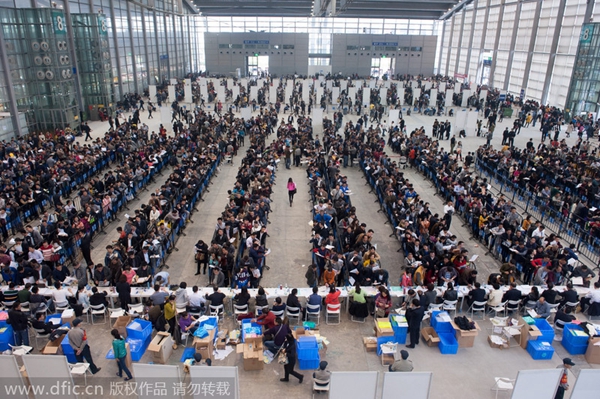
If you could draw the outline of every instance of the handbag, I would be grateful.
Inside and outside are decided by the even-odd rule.
[[[289,362],[288,358],[286,353],[280,349],[277,360],[279,364],[283,365],[287,365]]]
[[[291,192],[294,196],[297,192],[297,190],[295,187],[292,191],[291,189]]]
[[[205,259],[205,254],[201,252],[197,252],[195,256],[195,259],[199,261],[201,261]]]

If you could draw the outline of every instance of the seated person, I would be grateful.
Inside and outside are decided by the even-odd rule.
[[[213,291],[214,291],[211,295],[206,294],[206,299],[210,302],[210,306],[213,307],[220,307],[220,306],[224,305],[224,301],[226,296],[223,293],[219,292],[219,287],[215,286],[213,286]]]
[[[548,282],[547,287],[548,288],[541,293],[541,294],[545,299],[545,300],[548,304],[553,305],[557,303],[558,291],[554,290],[554,285],[552,282]]]
[[[308,297],[307,304],[311,304],[309,305],[314,306],[318,305],[319,306],[318,310],[312,310],[312,312],[316,312],[320,311],[321,307],[322,299],[320,295],[318,293],[318,287],[313,287],[312,290],[312,294]]]
[[[41,312],[40,312],[36,314],[36,318],[32,321],[32,327],[41,335],[48,335],[57,328],[55,326],[54,324],[45,322],[45,314]]]
[[[282,299],[279,297],[277,297],[272,308],[272,311],[276,312],[285,311],[286,307],[286,306],[287,305],[282,303]]]
[[[240,306],[248,306],[251,297],[248,291],[248,288],[244,286],[245,287],[241,288],[241,292],[235,295],[233,299],[235,305]]]
[[[193,334],[196,330],[198,327],[195,322],[196,322],[196,318],[192,317],[186,310],[179,315],[179,319],[178,323],[182,334],[185,333]]]
[[[328,363],[325,361],[321,361],[319,365],[319,369],[313,373],[314,382],[316,386],[318,391],[318,387],[326,387],[330,383],[331,375],[330,371],[326,370]]]
[[[366,318],[369,313],[366,301],[366,295],[365,291],[361,289],[360,284],[356,283],[355,287],[349,291],[348,295],[351,300],[350,304],[349,313],[353,316],[359,318]]]
[[[458,300],[458,293],[459,292],[454,289],[453,283],[450,282],[447,284],[447,288],[442,297],[444,301],[454,301]]]
[[[570,323],[577,318],[575,316],[571,314],[573,309],[571,307],[567,306],[564,310],[560,308],[558,309],[557,310],[556,315],[555,313],[554,323],[557,328],[564,328],[564,324],[566,324]],[[562,323],[557,323],[557,321],[559,321]]]
[[[481,284],[479,282],[475,282],[474,289],[471,290],[468,295],[467,302],[469,306],[473,304],[473,302],[486,302],[486,299],[487,293],[485,289],[481,288]]]
[[[266,326],[265,327],[266,331],[267,330],[275,326],[275,319],[276,317],[274,313],[270,310],[267,312],[262,314],[255,319],[253,321],[260,325]]]
[[[545,300],[544,296],[540,296],[540,297],[533,309],[537,314],[536,318],[545,318],[549,317],[551,313],[551,309],[549,305]]]
[[[376,317],[388,317],[390,310],[392,306],[392,301],[389,292],[386,288],[382,287],[381,286],[380,291],[376,296],[375,301]]]
[[[106,299],[107,293],[105,292],[99,292],[97,287],[93,287],[92,290],[92,294],[89,299],[90,304],[91,306],[95,306],[102,305],[107,306],[107,302]]]

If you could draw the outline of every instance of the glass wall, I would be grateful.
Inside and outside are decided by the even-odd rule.
[[[476,0],[439,25],[444,37],[439,51],[439,72],[446,75],[467,74],[470,82],[480,85],[484,66],[482,59],[483,53],[492,55],[490,85],[518,96],[524,89],[526,97],[561,107],[565,106],[567,94],[577,47],[578,32],[583,22],[586,12],[587,0]]]

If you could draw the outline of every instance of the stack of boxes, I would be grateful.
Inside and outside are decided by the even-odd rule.
[[[452,325],[452,320],[447,312],[433,311],[431,318],[431,326],[437,334],[439,338],[439,349],[442,354],[456,354],[458,351],[458,342],[455,337],[455,331]]]
[[[532,319],[534,324],[530,324],[531,322],[530,318],[524,318],[530,331],[529,340],[526,347],[529,354],[536,360],[547,360],[551,359],[554,353],[554,349],[552,346],[552,342],[554,338],[554,331],[552,327],[545,319]]]
[[[567,351],[572,355],[581,355],[585,354],[588,348],[588,343],[589,335],[580,326],[575,324],[569,323],[564,326],[563,334],[562,339],[562,344]]]
[[[126,326],[126,333],[127,337],[126,341],[129,345],[131,349],[131,357],[133,361],[139,361],[150,344],[153,327],[151,322],[141,319],[136,319]]]
[[[375,321],[375,332],[377,339],[377,355],[382,357],[382,364],[392,364],[395,360],[393,355],[389,354],[383,354],[381,349],[381,345],[388,343],[397,343],[394,330],[391,323],[389,319],[383,318],[376,318]],[[404,335],[404,340],[406,340],[406,335]]]
[[[215,339],[218,333],[218,321],[217,317],[212,316],[200,321],[198,324],[198,328],[204,328],[208,333],[208,335],[202,338],[194,335],[193,345],[195,348],[196,352],[202,355],[203,359],[209,359],[214,360],[213,354],[215,346]]]
[[[262,333],[260,325],[253,323],[248,319],[242,322],[242,328],[241,343],[236,346],[236,352],[242,354],[244,367],[244,371],[261,370],[264,368],[263,353],[264,349],[262,339]]]
[[[316,337],[309,335],[302,335],[298,337],[297,344],[297,355],[299,363],[299,370],[307,370],[316,369],[319,367],[320,359],[318,346]]]

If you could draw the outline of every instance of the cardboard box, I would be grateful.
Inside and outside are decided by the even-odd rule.
[[[455,331],[455,336],[458,342],[459,346],[464,348],[473,347],[474,345],[475,338],[480,330],[479,325],[475,322],[475,330],[462,330],[458,327],[454,321],[451,321],[451,324]],[[468,319],[470,323],[473,320]]]
[[[208,330],[209,335],[207,337],[203,338],[194,337],[193,345],[195,348],[197,353],[200,353],[204,359],[209,359],[214,360],[213,351],[214,351],[214,347],[215,329],[211,329],[213,330]]]
[[[377,350],[377,338],[375,337],[364,337],[363,339],[363,343],[367,352],[376,352]]]
[[[434,329],[433,327],[425,327],[421,329],[421,334],[423,339],[427,344],[430,347],[438,346],[440,341],[440,339],[437,333]]]
[[[491,340],[491,336],[488,336],[488,342],[490,346],[490,347],[494,348],[503,349],[507,349],[509,348],[509,344],[503,336],[502,339],[504,343],[505,344],[500,345],[495,343]],[[460,344],[459,345],[460,347]]]
[[[118,330],[120,335],[124,338],[127,338],[127,333],[126,329],[127,325],[131,322],[132,318],[128,315],[126,316],[122,316],[118,317],[113,325],[113,328]]]
[[[61,315],[61,324],[63,324],[69,323],[71,326],[73,321],[76,318],[75,313],[73,309],[67,309],[63,311]]]
[[[586,361],[591,364],[600,364],[600,345],[594,345],[600,343],[600,337],[589,338],[588,347],[585,356]]]
[[[221,331],[224,331],[223,338],[217,338],[216,345],[216,349],[220,350],[224,350],[226,347],[228,335],[228,331],[229,330],[225,329]]]
[[[387,336],[392,336],[394,335],[394,331],[392,327],[387,328],[382,328],[379,326],[379,322],[386,323],[390,323],[389,319],[385,318],[376,318],[375,321],[375,331],[376,337]]]
[[[263,353],[263,349],[264,351],[262,340],[258,343],[254,342],[246,342],[243,344],[238,344],[236,348],[236,352],[242,354],[244,367],[244,371],[261,370],[264,368]]]
[[[394,363],[395,359],[393,354],[383,354],[381,355],[382,359],[382,364],[385,365],[390,365]]]
[[[520,316],[517,324],[522,325],[521,330],[521,347],[526,350],[527,344],[529,340],[536,341],[538,337],[542,336],[542,332],[538,328],[537,326],[527,324],[525,320]]]
[[[127,367],[131,372],[132,368],[132,361],[130,348],[129,343],[127,343],[125,344],[126,350],[126,355],[125,362]]]
[[[166,364],[173,351],[173,341],[169,332],[158,332],[152,340],[149,345],[147,350],[153,353],[153,360],[155,363]]]
[[[68,334],[63,334],[58,337],[53,341],[49,341],[44,347],[41,352],[45,355],[51,355],[62,354],[62,352],[61,345],[63,340],[67,335]]]

